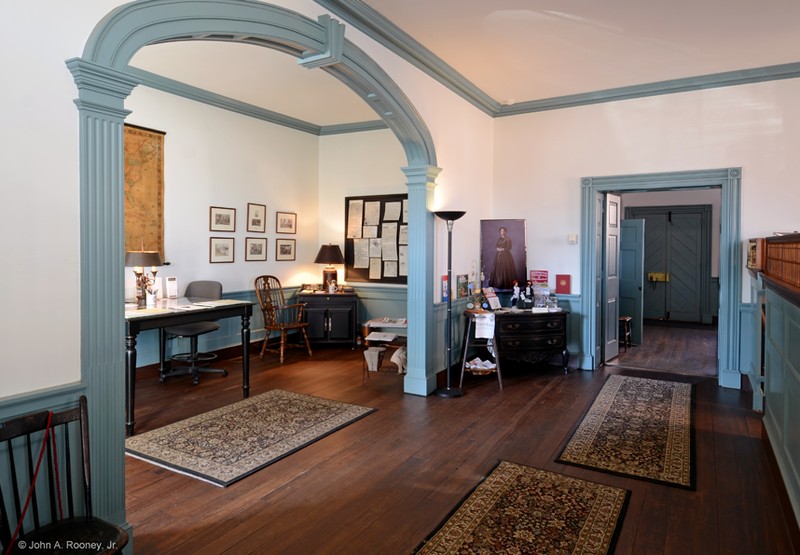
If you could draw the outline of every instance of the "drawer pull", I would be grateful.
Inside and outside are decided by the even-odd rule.
[[[513,347],[516,347],[520,345],[521,343],[520,341],[516,340],[511,340],[513,341],[509,341],[508,344]]]
[[[551,329],[560,327],[560,322],[558,321],[549,321],[546,323],[546,327]]]
[[[561,339],[559,338],[548,338],[547,340],[547,344],[550,345],[558,345],[561,341]]]
[[[508,329],[516,330],[521,328],[520,324],[516,323],[509,323],[507,326]]]

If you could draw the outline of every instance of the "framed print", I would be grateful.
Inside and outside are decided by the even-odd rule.
[[[296,213],[282,212],[276,212],[276,233],[294,234],[296,233],[297,215]]]
[[[520,287],[526,286],[526,224],[524,219],[495,219],[495,220],[480,220],[481,238],[481,288],[493,287],[495,291],[506,291],[513,290],[515,280]]]
[[[233,232],[235,231],[235,222],[236,208],[231,208],[210,206],[210,231]]]
[[[266,232],[266,206],[261,204],[248,203],[247,208],[247,232],[264,233]]]
[[[230,263],[234,262],[234,239],[226,237],[210,237],[210,263]]]
[[[276,239],[276,253],[275,257],[276,261],[294,261],[296,258],[296,239]]]
[[[267,261],[267,238],[259,238],[247,237],[245,240],[245,261]]]

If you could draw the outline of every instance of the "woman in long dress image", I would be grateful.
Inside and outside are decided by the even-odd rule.
[[[514,259],[511,253],[512,242],[511,238],[507,236],[507,227],[500,227],[499,230],[500,235],[496,244],[496,253],[494,262],[489,279],[489,285],[497,289],[510,289],[513,283],[516,278],[515,273],[516,272]]]

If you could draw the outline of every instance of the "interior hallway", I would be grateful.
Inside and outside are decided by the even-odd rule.
[[[691,376],[717,376],[718,370],[717,352],[718,330],[716,325],[688,324],[677,322],[667,322],[646,320],[644,323],[642,344],[625,349],[621,345],[619,356],[607,363],[607,365],[648,370],[653,370]]]

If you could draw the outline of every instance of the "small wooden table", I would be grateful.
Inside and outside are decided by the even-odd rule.
[[[395,348],[405,347],[407,343],[407,337],[398,332],[403,332],[408,326],[406,318],[400,318],[381,317],[372,319],[362,324],[362,334],[365,357],[362,363],[363,372],[362,383],[366,383],[369,377],[369,372],[390,373],[403,375],[404,373],[388,366],[384,366],[380,365],[376,370],[369,370],[367,362],[366,353],[370,346],[379,345],[386,348]],[[375,332],[372,339],[366,339]]]

